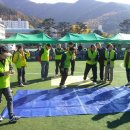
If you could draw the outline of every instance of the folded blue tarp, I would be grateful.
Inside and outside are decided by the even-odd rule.
[[[130,111],[130,89],[126,87],[104,87],[102,88],[98,87],[96,88],[69,88],[61,90],[60,89],[44,90],[19,90],[14,97],[14,111],[15,115],[23,117],[33,117],[52,116],[63,116],[72,115],[93,114],[103,114],[110,113],[123,112]],[[7,107],[3,112],[2,116],[5,118],[9,116],[8,115]]]

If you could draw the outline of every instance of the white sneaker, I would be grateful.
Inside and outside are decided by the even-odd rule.
[[[46,78],[41,78],[42,81],[46,80],[44,79]]]
[[[97,85],[97,83],[95,82],[93,82],[93,85]]]
[[[63,89],[68,88],[66,87],[68,86],[64,85],[59,86]]]
[[[0,115],[0,122],[4,121],[3,120],[3,119]]]
[[[9,118],[9,123],[13,123],[18,121],[16,120],[18,120],[22,117],[18,116],[13,116],[10,120]]]
[[[130,82],[129,82],[124,86],[130,86]]]

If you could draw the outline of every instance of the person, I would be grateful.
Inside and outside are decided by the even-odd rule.
[[[2,93],[5,97],[7,102],[7,106],[9,118],[9,123],[13,123],[17,121],[20,117],[14,115],[13,108],[13,104],[12,95],[10,89],[10,74],[14,74],[12,73],[14,72],[10,71],[10,62],[11,62],[9,57],[11,56],[11,52],[10,54],[8,50],[5,46],[1,46],[0,49],[0,102],[1,104]],[[3,119],[1,115],[0,114],[0,123]]]
[[[125,52],[124,57],[124,66],[126,70],[126,72],[128,83],[125,85],[128,86],[130,85],[130,48],[129,46]]]
[[[55,72],[55,76],[58,76],[58,70],[60,70],[60,66],[62,54],[64,53],[64,51],[61,47],[61,44],[57,44],[57,46],[55,50],[55,63],[56,67]]]
[[[17,67],[18,85],[21,87],[25,87],[23,86],[27,84],[27,83],[25,79],[25,67],[27,66],[26,61],[26,59],[30,57],[30,55],[29,51],[27,51],[23,50],[23,46],[22,45],[18,45],[17,50],[14,54],[13,59],[12,58],[14,65],[15,63],[16,69]]]
[[[96,45],[99,56],[98,60],[99,64],[100,72],[100,81],[103,81],[104,77],[104,60],[105,48],[104,49],[100,43],[96,43]]]
[[[74,75],[75,67],[75,63],[77,50],[76,49],[75,44],[72,43],[74,42],[69,42],[68,45],[68,49],[71,48],[75,49],[74,50],[71,58],[71,75]]]
[[[113,76],[114,62],[116,59],[116,53],[113,49],[113,45],[112,44],[108,44],[107,46],[107,50],[105,52],[104,59],[105,71],[105,75],[104,79],[105,83],[108,77],[108,73],[109,74],[109,78],[110,78],[109,84],[111,84],[113,80]]]
[[[60,87],[63,89],[67,87],[65,84],[65,82],[67,78],[70,65],[70,61],[73,53],[74,52],[74,48],[72,47],[70,47],[67,52],[66,52],[62,55],[61,62],[61,78]]]
[[[93,84],[96,85],[97,83],[96,84],[97,80],[97,66],[98,56],[98,52],[95,45],[91,45],[86,54],[86,61],[87,59],[86,63],[86,67],[84,73],[84,80],[86,80],[86,79],[91,68],[92,68],[93,78]]]
[[[37,49],[35,52],[35,55],[36,61],[40,62],[40,58],[39,55],[41,48],[40,44],[39,46],[38,44]]]
[[[41,66],[41,78],[42,80],[46,80],[48,75],[49,65],[49,52],[51,48],[51,45],[50,44],[46,44],[41,50],[40,52]]]

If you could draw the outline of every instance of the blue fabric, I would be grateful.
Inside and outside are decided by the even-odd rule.
[[[19,90],[14,97],[14,111],[15,115],[23,117],[32,117],[53,116],[64,116],[71,115],[92,114],[102,114],[119,112],[123,112],[130,111],[130,89],[124,86],[125,87],[107,87],[99,88],[101,87],[89,88],[69,88],[62,90],[58,89],[46,90]],[[8,117],[7,107],[2,114],[4,118]]]

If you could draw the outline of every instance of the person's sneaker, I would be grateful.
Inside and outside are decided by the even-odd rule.
[[[2,116],[1,118],[0,116],[0,122],[4,121],[3,120]]]
[[[124,86],[130,86],[130,82],[129,82]]]
[[[111,85],[112,81],[109,81],[109,85]]]
[[[46,78],[41,78],[42,81],[46,80],[44,79]]]
[[[28,85],[30,83],[26,81],[27,82],[23,82],[24,85]]]
[[[61,89],[64,89],[68,87],[65,85],[60,85]]]
[[[97,83],[95,82],[93,82],[93,85],[97,85]]]
[[[14,123],[18,121],[16,120],[18,120],[22,117],[18,116],[13,116],[10,120],[9,118],[9,123]]]
[[[18,86],[20,87],[24,87],[24,85],[22,83]]]

